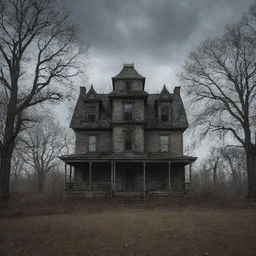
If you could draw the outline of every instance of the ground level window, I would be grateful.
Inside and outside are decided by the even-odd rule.
[[[128,150],[132,150],[132,133],[131,131],[128,131],[124,132],[124,147],[126,151]]]
[[[169,145],[168,140],[169,142],[168,136],[160,136],[160,152],[168,152],[169,150]]]
[[[96,152],[96,136],[89,136],[88,141],[88,146],[89,152]]]

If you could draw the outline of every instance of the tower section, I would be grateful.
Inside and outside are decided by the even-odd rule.
[[[112,78],[113,87],[113,91],[109,95],[111,99],[112,109],[112,123],[113,145],[113,151],[116,153],[123,153],[127,152],[134,153],[144,153],[144,136],[145,114],[145,107],[146,101],[148,94],[144,90],[145,82],[145,78],[136,71],[133,64],[124,64],[123,68],[119,74]]]

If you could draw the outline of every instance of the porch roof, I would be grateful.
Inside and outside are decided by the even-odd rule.
[[[136,153],[136,154],[131,152],[117,153],[105,153],[107,152],[102,153],[94,152],[96,153],[79,154],[63,155],[58,158],[62,159],[65,163],[88,162],[86,161],[113,161],[126,162],[124,161],[131,162],[135,161],[158,162],[165,162],[169,161],[179,163],[183,163],[188,164],[194,162],[197,158],[198,157],[194,157],[185,155],[171,155],[167,153]]]

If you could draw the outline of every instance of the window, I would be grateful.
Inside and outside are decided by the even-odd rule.
[[[160,151],[163,152],[168,152],[169,148],[168,141],[168,136],[160,136]]]
[[[126,81],[126,89],[127,91],[131,91],[131,81]]]
[[[132,133],[131,131],[127,131],[125,132],[124,133],[124,146],[125,150],[132,150]]]
[[[133,118],[133,104],[131,103],[127,103],[125,104],[124,105],[124,120],[132,120]]]
[[[161,107],[161,121],[165,122],[168,121],[169,121],[169,106],[167,105],[165,105]]]
[[[88,121],[96,121],[96,105],[94,104],[89,104],[87,105]]]
[[[89,136],[88,140],[88,144],[89,146],[88,145],[89,152],[96,152],[96,136]]]

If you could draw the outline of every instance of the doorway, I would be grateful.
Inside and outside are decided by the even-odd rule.
[[[125,172],[125,177],[124,177],[125,179],[124,180],[125,190],[130,191],[134,190],[135,188],[136,170],[132,168],[127,168]]]

